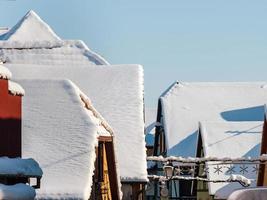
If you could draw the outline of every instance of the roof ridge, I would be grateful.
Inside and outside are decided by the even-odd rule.
[[[74,84],[71,80],[68,80],[68,81],[75,89],[79,96],[81,101],[85,104],[85,107],[86,109],[91,111],[94,117],[100,121],[100,126],[102,126],[107,132],[113,136],[114,131],[113,130],[111,127],[102,116],[94,107],[91,102],[90,98],[81,91],[79,87]]]
[[[169,96],[170,93],[176,88],[177,88],[177,87],[180,83],[182,86],[181,82],[177,81],[176,81],[170,85],[160,96],[160,98]]]
[[[56,34],[47,23],[42,20],[33,10],[30,10],[19,21],[19,22],[10,29],[5,34],[1,35],[1,40],[18,41],[20,41],[20,39],[27,40],[27,36],[30,42],[31,41],[33,40],[33,35],[38,35],[38,40],[49,41],[53,42],[57,41],[61,41],[60,37],[56,35]],[[31,31],[23,31],[25,28],[29,30]],[[30,29],[28,28],[30,25]]]

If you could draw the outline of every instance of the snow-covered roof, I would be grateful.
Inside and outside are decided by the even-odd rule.
[[[265,187],[257,187],[255,188],[251,188],[238,190],[232,193],[227,200],[266,200],[267,194],[267,188]]]
[[[24,96],[25,94],[25,92],[23,88],[17,83],[9,80],[8,85],[8,89],[11,94],[15,96]]]
[[[3,40],[21,42],[33,42],[44,41],[57,42],[61,40],[47,24],[33,11],[31,10],[12,28],[7,32],[5,34],[1,35],[1,39]]]
[[[151,146],[155,145],[154,144],[154,136],[156,123],[157,113],[157,109],[155,108],[145,108],[145,127],[146,141],[146,145]]]
[[[36,194],[35,190],[31,186],[21,183],[13,185],[8,185],[0,184],[0,199],[9,200],[33,200]]]
[[[18,176],[28,176],[41,177],[43,173],[42,170],[39,165],[36,161],[30,158],[29,159],[13,158],[4,157],[0,157],[0,173],[1,175]]]
[[[57,36],[51,28],[33,11],[29,11],[14,27],[9,30],[4,34],[0,35],[0,57],[8,62],[12,63],[16,63],[41,64],[48,64],[52,65],[67,64],[74,65],[89,64],[96,65],[109,64],[106,60],[99,55],[90,50],[82,41],[76,40],[75,41],[69,40],[63,40]]]
[[[222,158],[227,157],[233,158],[248,157],[255,158],[260,156],[260,148],[261,138],[262,134],[263,122],[202,122],[200,125],[200,131],[203,143],[204,157],[215,157]],[[228,180],[231,174],[239,174],[249,179],[253,179],[251,186],[255,186],[257,177],[257,171],[254,169],[256,165],[245,165],[246,169],[245,171],[242,171],[243,164],[226,165],[224,166],[220,165],[222,171],[216,171],[217,166],[208,164],[208,168],[209,172],[207,175],[209,179],[214,180],[222,179]],[[209,183],[209,191],[210,195],[215,195],[215,199],[225,199],[235,190],[243,187],[238,183]],[[229,172],[227,167],[231,166],[234,167],[233,171]]]
[[[112,126],[117,144],[114,146],[117,150],[118,164],[121,177],[123,181],[147,181],[146,160],[145,138],[144,131],[143,106],[143,67],[136,65],[100,66],[85,66],[81,67],[77,66],[51,66],[29,65],[18,65],[10,64],[6,66],[12,70],[14,77],[23,79],[28,78],[42,79],[49,78],[68,78],[78,85],[84,93],[90,97],[93,104],[96,108],[109,123]],[[25,87],[27,92],[27,96],[31,96]]]
[[[236,82],[222,83],[179,83],[177,82],[170,87],[160,98],[162,106],[163,123],[166,136],[167,150],[167,155],[185,156],[195,156],[198,126],[198,122],[203,120],[212,121],[230,122],[231,121],[263,121],[264,104],[267,102],[267,92],[266,83],[260,83],[248,82],[240,83]]]
[[[15,96],[24,96],[25,94],[25,92],[23,88],[17,83],[10,81],[10,80],[12,76],[12,74],[9,69],[4,66],[1,60],[0,61],[0,79],[4,79],[8,80],[8,89],[10,93],[11,94]]]
[[[3,65],[0,60],[0,79],[9,79],[7,80],[11,79],[12,75],[12,74],[9,69],[4,66]]]
[[[93,111],[92,105],[88,106],[90,100],[71,82],[67,80],[18,80],[27,91],[27,95],[23,98],[23,111],[22,122],[23,144],[22,153],[23,157],[33,157],[40,165],[43,171],[43,176],[41,182],[41,189],[37,190],[37,199],[89,199],[91,188],[93,182],[92,177],[94,172],[95,154],[95,148],[97,145],[97,137],[100,135],[108,135],[110,130],[105,128],[104,124],[109,125]]]

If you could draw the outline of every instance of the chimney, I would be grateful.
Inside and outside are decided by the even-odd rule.
[[[17,84],[10,81],[11,76],[11,72],[5,67],[0,60],[0,156],[15,157],[21,157],[22,148],[22,140],[21,142],[22,134],[21,126],[22,104],[22,97],[24,93],[23,89]]]

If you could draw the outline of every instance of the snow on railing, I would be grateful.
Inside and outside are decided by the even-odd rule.
[[[174,176],[170,177],[154,175],[148,175],[148,179],[150,180],[162,182],[166,181],[175,180],[186,180],[191,181],[195,180],[200,181],[218,183],[226,183],[237,182],[241,184],[242,186],[246,187],[250,186],[252,180],[254,179],[248,179],[245,177],[241,175],[236,175],[232,174],[228,179],[219,179],[213,180],[206,178],[197,177],[183,176]]]
[[[250,163],[257,162],[266,162],[267,160],[267,154],[263,154],[257,158],[246,157],[234,158],[227,157],[221,158],[215,157],[211,157],[195,158],[191,157],[185,158],[181,157],[169,156],[171,157],[155,156],[151,156],[147,157],[147,161],[162,162],[171,162],[190,163],[196,163],[215,162],[221,162],[225,163],[234,162],[252,162]]]

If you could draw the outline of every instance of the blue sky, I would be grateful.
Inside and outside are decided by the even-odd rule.
[[[134,0],[130,1],[119,0],[24,0],[10,1],[0,0],[0,26],[13,26],[28,10],[33,9],[51,26],[60,37],[67,39],[83,39],[90,48],[105,57],[111,64],[140,64],[144,66],[145,74],[145,92],[146,104],[150,107],[156,106],[158,96],[175,80],[188,81],[256,81],[267,80],[267,1],[226,0],[222,1],[216,0],[160,0]]]

